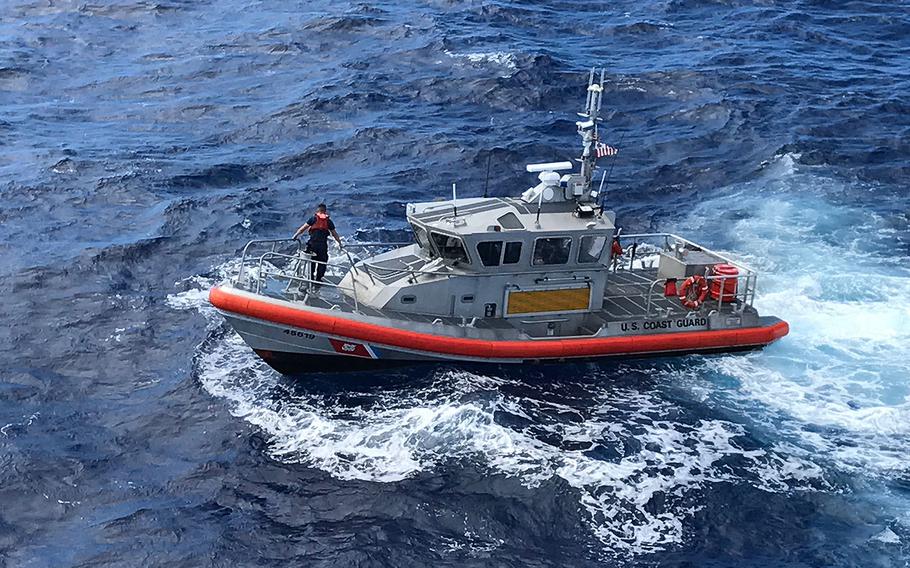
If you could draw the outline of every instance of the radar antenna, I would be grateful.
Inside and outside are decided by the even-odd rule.
[[[597,79],[593,67],[590,72],[584,111],[577,114],[582,119],[576,122],[577,130],[582,139],[582,155],[578,160],[581,164],[580,173],[570,173],[559,176],[556,172],[573,168],[573,162],[557,162],[534,164],[528,164],[526,168],[528,172],[542,172],[539,178],[541,183],[525,191],[521,198],[528,203],[539,202],[540,192],[548,191],[549,195],[544,201],[575,201],[579,206],[595,203],[599,192],[594,191],[593,180],[598,158],[607,155],[616,156],[616,149],[601,144],[598,131],[598,124],[601,120],[600,116],[606,71],[602,68]],[[603,180],[609,181],[609,172]]]

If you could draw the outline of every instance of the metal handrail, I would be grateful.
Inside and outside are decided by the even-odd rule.
[[[250,240],[244,247],[238,274],[238,281],[242,280],[251,248],[255,245],[270,245],[269,249],[258,258],[257,269],[256,293],[260,293],[264,278],[271,276],[295,281],[327,285],[349,293],[354,301],[355,309],[359,310],[359,296],[356,287],[358,278],[351,278],[352,287],[326,282],[319,282],[309,278],[290,275],[268,269],[263,265],[267,260],[279,258],[307,262],[304,271],[310,270],[313,263],[341,269],[348,269],[356,273],[365,272],[375,286],[373,271],[387,275],[406,274],[414,281],[421,275],[452,277],[456,275],[450,272],[419,270],[407,265],[402,268],[379,266],[366,260],[355,261],[346,248],[359,248],[397,247],[415,244],[412,242],[379,242],[351,243],[342,248],[349,265],[335,262],[318,261],[313,258],[303,258],[299,240],[286,238]],[[643,239],[664,239],[664,250],[672,250],[670,243],[671,238],[685,246],[702,251],[739,269],[741,273],[736,276],[723,276],[705,275],[707,281],[720,280],[722,292],[727,279],[734,279],[739,282],[734,297],[739,302],[737,311],[741,312],[745,306],[751,306],[755,296],[757,273],[747,266],[726,256],[672,233],[640,233],[621,236],[625,239],[632,239],[636,244]],[[477,273],[473,275],[493,277],[539,275],[548,272],[540,269],[493,273]],[[650,283],[647,294],[646,315],[651,316],[655,286],[662,283],[666,286],[667,278],[659,278]],[[279,243],[297,242],[297,252],[293,254],[279,253],[275,249]],[[610,269],[609,265],[593,264],[589,268],[575,267],[574,272],[589,272]],[[718,312],[722,306],[723,300],[730,294],[720,293],[718,299]],[[634,258],[628,268],[633,271]],[[645,298],[645,294],[637,294],[633,296]]]
[[[341,290],[351,292],[355,306],[355,310],[359,311],[359,301],[356,289],[356,283],[351,287],[343,286],[339,284],[328,281],[320,281],[305,277],[291,275],[266,269],[263,265],[269,258],[285,258],[291,260],[302,260],[299,255],[287,255],[282,253],[272,252],[266,252],[260,257],[257,272],[259,276],[256,287],[256,294],[260,294],[264,276],[272,276],[277,278],[327,286]],[[324,264],[327,266],[334,266],[329,263],[311,258],[306,260],[307,263]],[[305,274],[310,268],[309,264],[304,268]]]
[[[282,243],[296,243],[298,255],[302,244],[299,239],[287,238],[277,238],[273,239],[256,239],[248,241],[243,249],[237,276],[238,281],[242,279],[244,271],[251,248],[260,245],[270,245],[268,253],[276,253],[276,246]],[[352,269],[358,271],[357,263],[351,255],[348,249],[373,249],[383,247],[397,248],[414,244],[413,241],[400,241],[396,242],[358,242],[346,243],[338,248],[344,253],[348,260]],[[375,285],[375,281],[371,273],[369,264],[362,267]]]
[[[413,268],[409,266],[400,268],[380,266],[362,259],[358,264],[345,249],[352,248],[374,248],[386,246],[395,247],[410,245],[414,242],[367,242],[365,243],[347,243],[342,249],[345,253],[352,268],[363,268],[374,284],[372,271],[389,274],[400,273],[409,275],[413,278],[422,275],[450,277],[454,274],[437,271],[427,271]],[[622,238],[636,240],[654,238],[665,238],[665,249],[670,250],[669,239],[674,239],[681,243],[702,251],[736,267],[747,274],[740,275],[743,277],[757,274],[752,268],[725,255],[712,250],[672,233],[643,233],[622,235]],[[478,272],[473,275],[477,276],[523,276],[544,273],[548,271],[539,269],[507,272],[484,273]],[[296,240],[295,239],[263,239],[250,241],[244,248],[244,252],[241,258],[241,272],[249,247],[254,244],[273,243],[273,248],[276,243],[295,241]],[[589,267],[575,267],[575,272],[584,272],[597,271],[599,266],[608,271],[609,267],[602,264],[594,263]],[[328,266],[337,266],[332,263]]]
[[[734,299],[739,300],[739,305],[736,311],[740,312],[747,306],[751,306],[750,295],[754,300],[755,286],[757,275],[753,274],[733,276],[724,275],[718,276],[705,276],[706,283],[710,283],[713,280],[720,280],[720,290],[717,301],[717,310],[720,311],[726,297],[730,299],[731,295],[725,291],[725,284],[728,279],[737,281],[737,290],[732,296]],[[646,317],[651,316],[651,307],[653,303],[654,286],[663,283],[665,286],[669,278],[664,278],[655,280],[650,283],[647,296],[646,313]],[[739,283],[743,283],[742,287]]]
[[[757,272],[750,267],[723,254],[714,251],[678,235],[671,233],[640,233],[638,234],[622,234],[620,238],[633,240],[648,238],[665,238],[666,249],[670,250],[668,238],[671,238],[709,254],[717,257],[725,262],[751,274],[757,274]]]
[[[285,238],[263,239],[254,239],[247,242],[243,249],[241,259],[241,266],[245,260],[249,250],[253,245],[272,244],[272,250],[268,252],[274,252],[274,246],[280,243],[296,243],[299,249],[302,242],[298,239],[283,237]],[[340,248],[343,250],[349,248],[376,248],[384,246],[395,247],[403,247],[414,243],[412,242],[353,242],[351,243],[346,243]]]
[[[359,301],[355,288],[350,288],[330,282],[313,280],[309,278],[290,275],[277,272],[266,271],[265,275],[273,276],[279,279],[283,278],[289,280],[302,282],[321,285],[330,287],[345,291],[350,291],[352,294],[351,298],[353,299],[355,312],[359,312]],[[258,290],[257,293],[261,293]]]
[[[377,248],[385,246],[394,247],[401,247],[416,244],[412,241],[392,242],[380,242],[359,242],[345,243],[344,248]]]
[[[244,246],[241,257],[236,278],[235,279],[236,282],[242,282],[250,249],[254,246],[266,244],[271,245],[268,252],[275,252],[276,246],[280,243],[295,243],[297,248],[298,254],[300,249],[300,241],[290,238],[280,238],[278,239],[257,239],[251,240]]]
[[[434,271],[426,271],[409,267],[403,268],[385,267],[376,265],[365,261],[361,261],[360,265],[371,268],[377,271],[409,273],[413,276],[418,275],[426,275],[451,277],[456,274]],[[530,270],[526,271],[500,272],[493,272],[489,273],[481,272],[471,273],[472,276],[479,277],[522,276],[525,275],[537,275],[544,274],[548,272],[561,272],[563,271],[545,270]],[[590,268],[576,267],[572,270],[576,272],[594,272],[598,271],[598,267],[605,268],[603,265],[592,263]]]
[[[264,261],[270,258],[284,258],[290,260],[302,260],[302,258],[299,254],[295,255],[291,255],[275,252],[265,252],[259,259],[259,269],[261,270]],[[340,268],[344,268],[344,266],[339,264],[335,264],[328,262],[315,260],[312,256],[314,256],[314,253],[304,253],[309,254],[312,258],[306,259],[306,262],[326,265],[327,267],[331,266]]]
[[[249,249],[251,246],[261,244],[272,244],[272,252],[274,252],[274,247],[277,243],[288,242],[296,242],[299,250],[300,240],[289,238],[282,238],[280,239],[258,239],[250,240],[244,247],[242,253],[240,265],[243,266]]]

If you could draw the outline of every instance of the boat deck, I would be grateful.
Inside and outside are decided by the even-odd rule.
[[[596,333],[598,329],[610,323],[686,314],[690,311],[682,305],[676,297],[664,297],[662,284],[653,284],[658,278],[656,268],[637,268],[633,270],[619,270],[610,274],[604,296],[603,309],[576,317],[579,321],[572,331],[567,333],[571,335],[583,335]],[[273,280],[260,290],[262,294],[284,300],[299,302],[312,307],[384,318],[390,318],[419,323],[440,323],[452,325],[465,325],[465,318],[458,317],[418,314],[380,310],[354,302],[350,297],[334,287],[340,280],[340,274],[326,274],[326,286],[295,286]],[[472,328],[498,331],[513,331],[517,328],[523,328],[529,318],[501,318],[477,319],[470,324]],[[734,312],[735,304],[718,304],[709,308],[725,312]]]
[[[621,270],[610,274],[605,291],[602,314],[610,321],[617,321],[629,319],[641,319],[647,316],[649,311],[648,301],[650,291],[650,313],[683,313],[687,311],[676,298],[668,298],[663,295],[663,288],[659,285],[654,285],[652,290],[652,283],[658,279],[656,268],[641,268],[633,271]]]

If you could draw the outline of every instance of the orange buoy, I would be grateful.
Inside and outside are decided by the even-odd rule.
[[[711,297],[716,300],[726,303],[732,302],[736,296],[739,271],[736,267],[728,264],[719,264],[712,267],[713,271],[710,289]]]

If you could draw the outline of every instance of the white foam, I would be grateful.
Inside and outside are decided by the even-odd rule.
[[[40,412],[36,412],[27,417],[23,417],[23,422],[16,422],[8,423],[2,427],[0,427],[0,435],[6,437],[10,437],[10,430],[18,427],[22,429],[26,429],[39,419],[40,415]]]
[[[888,544],[901,544],[901,538],[889,528],[885,528],[885,529],[870,539]]]
[[[199,381],[208,392],[227,401],[233,414],[260,428],[269,438],[268,453],[277,460],[302,463],[325,471],[338,478],[388,482],[399,481],[455,460],[472,460],[490,469],[490,475],[506,475],[531,488],[559,479],[575,490],[593,532],[612,552],[639,553],[656,551],[683,541],[687,522],[699,507],[699,492],[721,481],[745,482],[765,491],[783,491],[825,485],[823,471],[807,457],[784,446],[772,450],[746,449],[737,440],[745,433],[740,425],[721,420],[701,420],[688,424],[667,420],[673,406],[654,395],[634,390],[604,389],[591,382],[590,397],[581,408],[544,398],[506,396],[511,381],[493,376],[463,372],[442,372],[425,386],[370,394],[376,403],[347,406],[314,393],[290,391],[279,375],[262,363],[207,303],[207,289],[237,267],[232,263],[216,268],[214,278],[193,277],[176,284],[185,291],[168,296],[167,304],[179,310],[198,309],[209,318],[212,335],[198,348],[196,364]],[[502,544],[468,533],[464,542],[449,545],[488,551]],[[511,427],[501,417],[512,416],[531,427]],[[738,465],[735,473],[727,462],[732,455]],[[602,458],[603,452],[617,457]]]
[[[764,179],[777,179],[793,175],[796,171],[798,162],[802,154],[793,152],[777,155],[772,159],[765,162],[760,165],[763,170]]]
[[[754,413],[766,413],[761,407],[783,414],[776,426],[785,430],[793,441],[845,469],[878,472],[907,469],[906,456],[910,450],[910,302],[910,272],[888,250],[897,233],[910,231],[897,221],[863,210],[832,203],[829,199],[857,191],[836,180],[821,177],[814,171],[801,171],[792,156],[783,156],[765,170],[765,177],[758,182],[729,188],[725,195],[700,204],[686,224],[730,240],[727,247],[744,254],[746,261],[760,270],[757,307],[762,314],[776,315],[790,322],[791,335],[760,354],[705,360],[704,370],[735,378],[739,385],[720,395],[761,405]],[[727,222],[733,212],[736,222]],[[713,386],[701,384],[707,392]]]
[[[176,282],[174,286],[185,289],[181,292],[169,294],[165,300],[166,304],[173,309],[182,310],[198,310],[206,316],[211,322],[221,322],[220,317],[208,301],[209,290],[216,285],[226,280],[231,276],[236,274],[240,265],[240,259],[235,259],[215,267],[209,276],[194,275]]]
[[[540,425],[543,411],[564,410],[558,406],[507,397],[489,388],[496,378],[455,372],[439,377],[434,386],[415,393],[390,392],[371,408],[338,406],[316,395],[284,393],[277,376],[251,355],[233,332],[203,348],[198,363],[200,381],[209,392],[231,402],[232,412],[262,429],[270,438],[269,453],[277,460],[302,463],[326,471],[338,478],[386,482],[399,481],[452,460],[472,459],[484,464],[494,474],[510,476],[531,488],[558,477],[576,490],[581,505],[586,510],[593,533],[614,551],[649,552],[683,540],[686,520],[697,508],[693,492],[715,482],[733,478],[727,467],[715,464],[732,454],[745,460],[751,483],[760,488],[790,488],[815,467],[796,458],[740,448],[735,441],[742,428],[724,421],[706,420],[689,427],[658,419],[666,410],[659,401],[636,392],[609,393],[637,409],[630,415],[616,417],[616,410],[604,396],[596,417],[579,424],[539,426],[548,442],[527,431],[510,428],[496,421],[497,412],[525,416]],[[613,462],[599,458],[586,451],[600,445],[619,444],[631,437],[642,449]],[[648,504],[660,493],[667,505],[656,508]],[[563,444],[580,445],[586,450],[565,450]]]
[[[444,53],[453,59],[466,61],[472,64],[490,64],[497,65],[506,69],[506,70],[513,71],[517,69],[515,57],[512,53],[500,51],[468,53],[457,53],[446,50]]]

